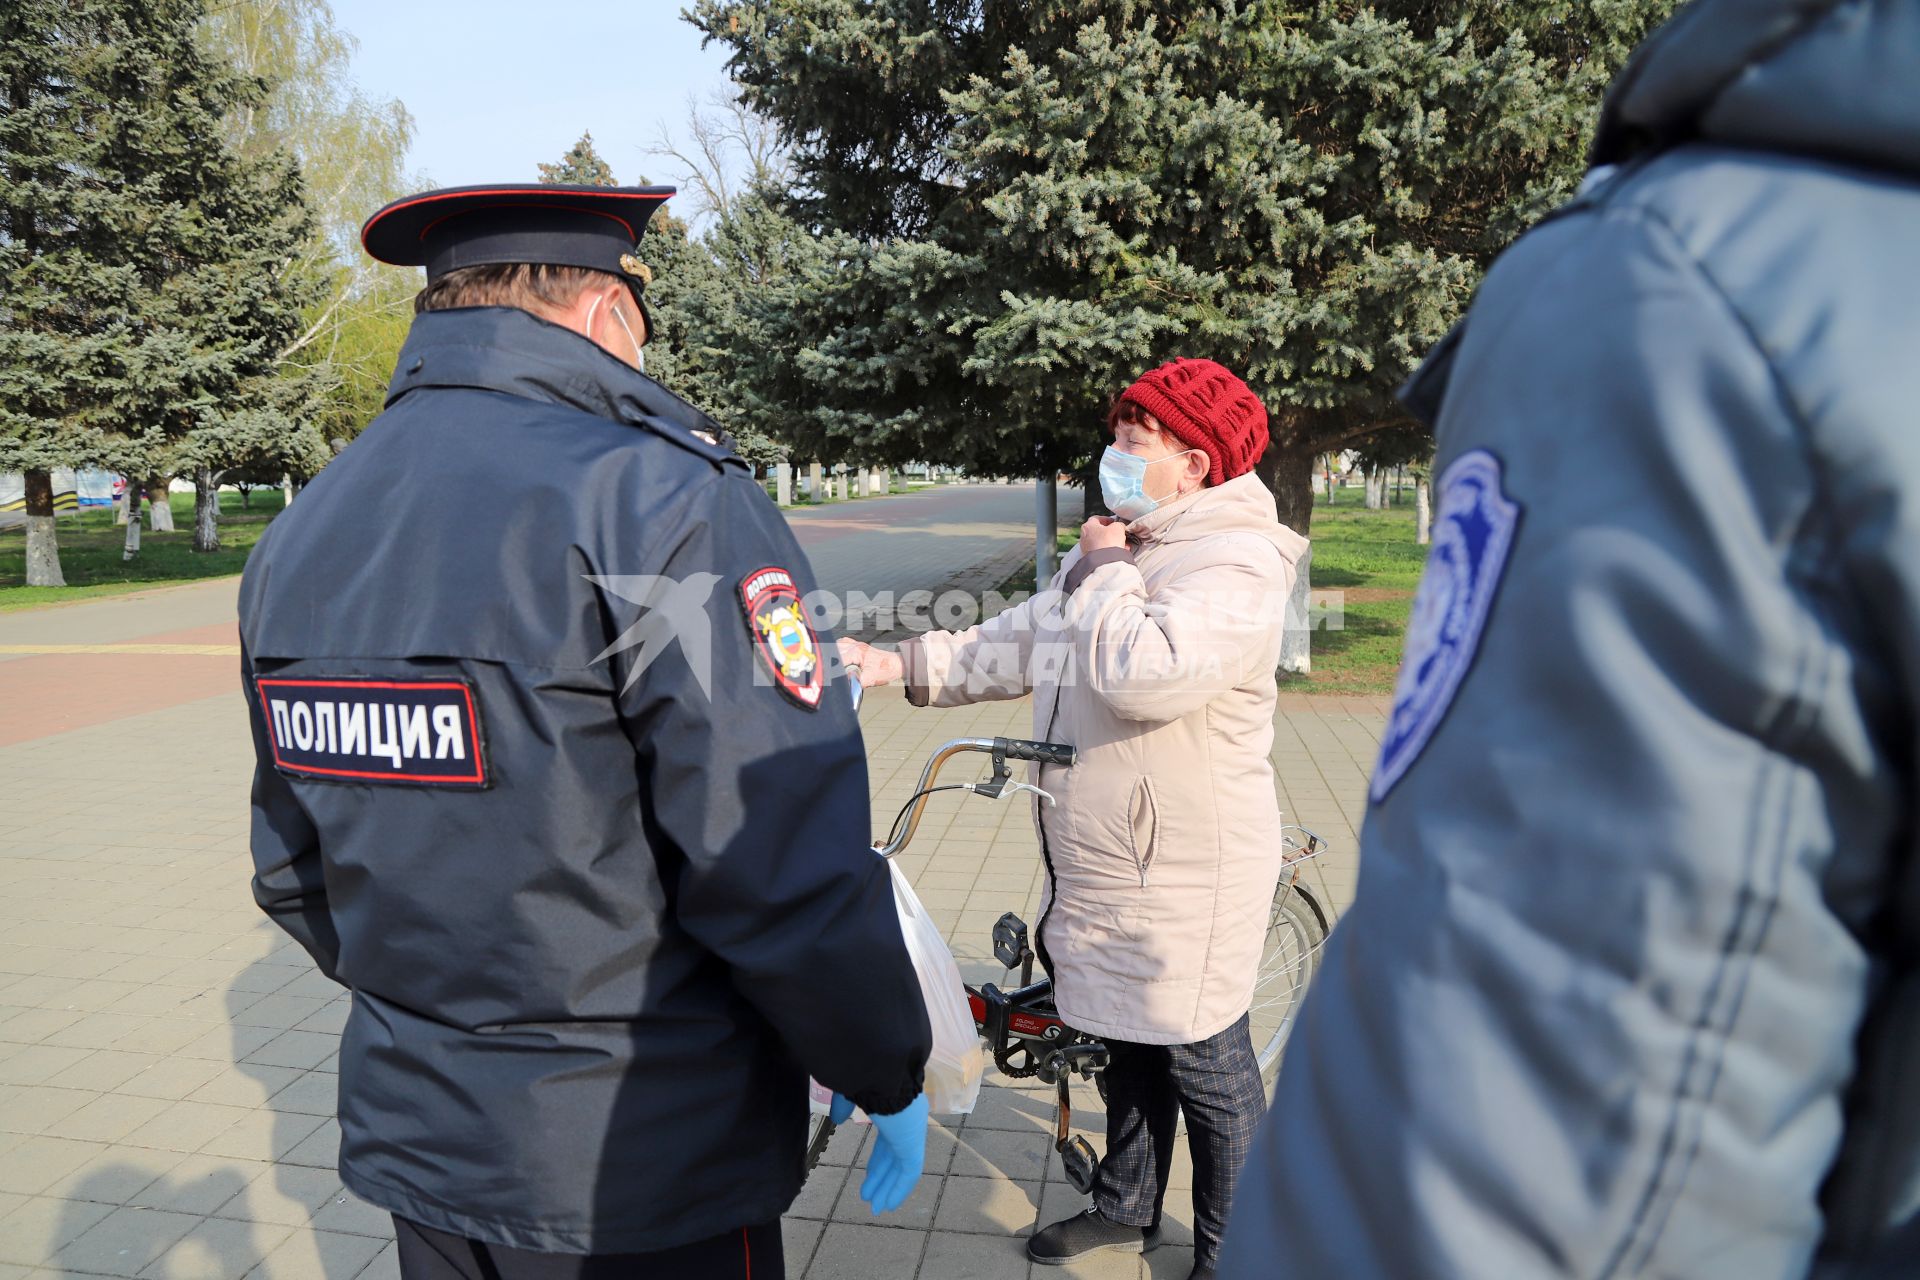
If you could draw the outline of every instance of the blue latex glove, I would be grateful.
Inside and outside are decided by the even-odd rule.
[[[870,1116],[875,1130],[875,1144],[869,1157],[867,1174],[860,1193],[876,1215],[894,1211],[909,1198],[923,1171],[929,1104],[923,1092],[903,1111],[890,1115]]]
[[[853,1102],[844,1096],[837,1093],[832,1094],[829,1116],[831,1123],[837,1127],[846,1123],[854,1108]]]

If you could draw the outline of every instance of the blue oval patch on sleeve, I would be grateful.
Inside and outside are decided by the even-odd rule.
[[[1501,460],[1482,448],[1462,455],[1440,476],[1429,558],[1414,601],[1392,711],[1369,789],[1369,800],[1378,804],[1409,769],[1440,724],[1472,662],[1509,553],[1522,508],[1503,493]]]

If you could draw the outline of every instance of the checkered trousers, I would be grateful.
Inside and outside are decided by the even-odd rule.
[[[1159,1223],[1173,1159],[1177,1116],[1184,1112],[1194,1169],[1195,1265],[1212,1266],[1230,1210],[1235,1184],[1265,1110],[1265,1093],[1250,1039],[1247,1015],[1232,1026],[1197,1044],[1166,1046],[1106,1041],[1113,1057],[1106,1073],[1108,1141],[1094,1190],[1094,1203],[1109,1221],[1146,1227]]]

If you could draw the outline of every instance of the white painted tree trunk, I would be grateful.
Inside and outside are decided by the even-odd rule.
[[[141,532],[141,523],[137,517],[129,520],[126,526],[126,532],[123,548],[123,561],[131,561],[137,556],[140,550]]]
[[[1416,480],[1415,501],[1416,523],[1416,537],[1417,545],[1430,545],[1431,529],[1430,491],[1428,481],[1422,477]]]
[[[195,473],[196,496],[192,550],[199,553],[217,552],[220,546],[218,528],[218,486],[210,468],[198,468]]]
[[[128,498],[124,494],[113,499],[114,522],[116,526],[124,526],[128,519]]]
[[[54,516],[29,515],[26,519],[26,585],[36,587],[62,587],[66,585],[59,560],[56,521]]]
[[[23,473],[24,502],[26,518],[26,584],[30,586],[65,587],[59,558],[52,474],[47,470],[28,470]]]
[[[281,487],[283,494],[283,509],[290,506],[294,498],[294,492],[291,475],[283,475]]]
[[[170,496],[170,481],[166,478],[154,483],[149,490],[150,527],[153,532],[176,532],[171,509]]]
[[[1378,471],[1369,469],[1365,474],[1365,508],[1371,510],[1378,510],[1381,505],[1381,493],[1380,476]]]
[[[1286,607],[1285,626],[1278,670],[1282,674],[1305,674],[1311,672],[1310,592],[1310,571],[1312,548],[1310,544],[1296,565],[1296,578]]]
[[[817,502],[822,500],[822,490],[823,474],[822,465],[816,461],[809,464],[805,484],[805,492],[809,502]]]
[[[788,463],[783,462],[776,465],[775,477],[776,499],[777,505],[783,508],[790,507],[793,502],[793,467]]]

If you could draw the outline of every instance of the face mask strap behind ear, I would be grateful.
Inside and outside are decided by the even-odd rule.
[[[637,339],[623,313],[617,305],[610,307],[610,312],[625,332],[635,352],[635,368],[644,373],[645,359],[643,346]],[[590,307],[583,325],[582,336],[592,341],[592,322],[599,306],[606,300],[602,297],[596,297]]]
[[[643,345],[638,341],[633,332],[621,309],[617,305],[609,309],[626,333],[636,354],[635,368],[644,373],[645,363],[645,357]]]

